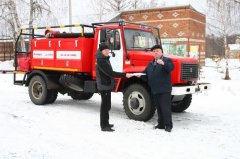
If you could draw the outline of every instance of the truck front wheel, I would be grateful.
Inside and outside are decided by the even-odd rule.
[[[147,121],[154,116],[155,108],[153,105],[151,100],[151,96],[147,88],[142,85],[138,84],[134,84],[126,88],[125,92],[124,90],[123,103],[125,112],[130,119],[141,121]]]
[[[192,100],[192,94],[188,94],[180,101],[178,101],[172,102],[172,111],[175,112],[182,112],[186,110],[190,105]]]
[[[47,103],[49,99],[48,94],[47,86],[45,80],[40,76],[34,76],[30,81],[28,88],[29,95],[32,102],[37,105],[43,105]]]

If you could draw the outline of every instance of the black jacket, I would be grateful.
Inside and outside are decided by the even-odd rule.
[[[102,54],[100,50],[98,50],[97,55],[97,60],[96,69],[96,73],[97,87],[99,91],[112,90],[113,90],[115,86],[115,82],[114,77],[119,78],[123,78],[127,75],[124,73],[122,73],[113,71],[111,64],[109,60],[110,56],[106,57]]]
[[[162,57],[162,59],[164,63],[164,65],[157,64],[154,60],[148,64],[148,65],[144,71],[145,72],[142,72],[147,74],[147,79],[149,87],[150,86],[152,95],[153,94],[157,94],[171,92],[172,90],[171,76],[171,72],[174,68],[174,66],[171,60],[172,59],[170,59],[166,57]]]

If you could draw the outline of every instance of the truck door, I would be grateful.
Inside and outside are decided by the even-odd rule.
[[[122,42],[122,38],[120,33],[120,29],[106,29],[106,39],[104,40],[106,44],[110,47],[110,52],[113,52],[109,54],[111,56],[110,60],[113,70],[117,72],[123,72],[123,50],[121,42]],[[101,36],[99,36],[98,43],[99,45],[101,40],[102,43],[102,41]]]

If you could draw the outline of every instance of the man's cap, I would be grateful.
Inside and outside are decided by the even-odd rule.
[[[155,45],[151,48],[151,52],[152,51],[156,49],[161,49],[162,51],[162,46],[160,45]]]
[[[102,51],[106,49],[109,49],[109,46],[103,43],[99,45],[99,50]]]

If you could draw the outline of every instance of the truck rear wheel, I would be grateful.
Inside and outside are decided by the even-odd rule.
[[[70,97],[71,95],[72,99],[77,100],[86,100],[90,99],[93,95],[93,93],[86,93],[80,92],[82,93],[76,92],[78,93],[70,93]]]
[[[175,112],[182,112],[186,110],[190,105],[192,100],[192,94],[187,94],[183,99],[183,100],[175,102],[172,102],[172,111]]]
[[[48,97],[48,92],[46,83],[44,79],[40,76],[34,76],[30,81],[28,88],[29,95],[32,102],[37,105],[43,105],[47,103],[49,98]]]
[[[58,91],[54,90],[48,90],[48,99],[46,104],[51,104],[55,102],[57,98],[58,95]]]
[[[144,85],[136,84],[134,84],[126,88],[125,92],[124,90],[123,103],[125,112],[130,119],[141,121],[147,121],[152,118],[155,112],[155,107],[153,106],[150,94],[146,87],[142,86]]]

